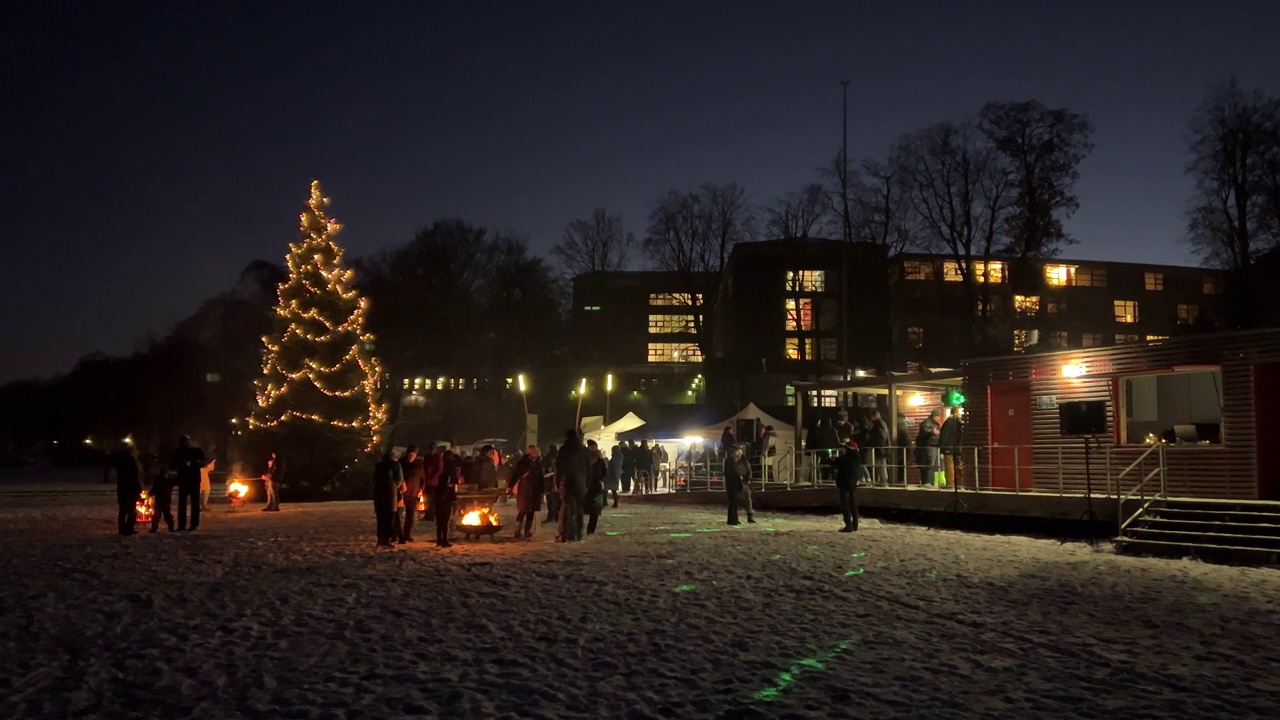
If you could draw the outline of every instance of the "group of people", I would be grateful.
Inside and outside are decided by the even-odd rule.
[[[961,448],[963,434],[962,409],[954,406],[946,414],[940,409],[934,409],[927,418],[921,421],[913,439],[909,420],[904,416],[899,415],[897,431],[892,433],[878,409],[856,414],[853,422],[843,410],[835,422],[820,418],[806,438],[806,450],[849,450],[850,441],[857,445],[859,457],[857,482],[884,486],[890,483],[890,457],[902,465],[903,474],[898,482],[903,485],[909,484],[905,474],[907,457],[913,458],[919,473],[919,485],[927,487],[953,486],[963,479],[963,462]],[[838,456],[833,453],[826,473],[838,473]]]
[[[429,454],[422,455],[416,445],[409,445],[402,457],[395,450],[388,450],[374,469],[374,504],[376,523],[377,545],[383,547],[414,542],[413,528],[418,515],[418,499],[423,501],[422,520],[433,517],[435,521],[437,546],[446,548],[453,546],[449,541],[449,528],[457,495],[457,487],[462,481],[462,458],[457,448],[438,446]],[[485,462],[496,472],[498,457],[497,450],[486,445],[485,452],[472,463]]]

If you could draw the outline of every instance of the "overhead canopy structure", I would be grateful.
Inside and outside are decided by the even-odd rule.
[[[601,447],[608,448],[617,443],[619,434],[634,430],[645,425],[647,422],[632,412],[628,412],[622,417],[607,425],[591,423],[593,427],[584,433],[584,440],[595,440]],[[584,418],[584,427],[589,427],[587,422],[595,418]]]

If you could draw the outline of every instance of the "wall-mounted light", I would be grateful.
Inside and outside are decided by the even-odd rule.
[[[920,393],[916,393],[908,397],[907,404],[912,407],[920,407],[926,404],[927,401],[924,395]]]
[[[1062,376],[1066,378],[1078,378],[1082,376],[1086,373],[1084,366],[1079,364],[1064,364],[1061,369]]]

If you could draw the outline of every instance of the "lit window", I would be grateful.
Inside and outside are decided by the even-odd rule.
[[[696,362],[702,362],[702,357],[700,349],[696,344],[661,342],[650,342],[647,347],[647,361],[653,363]]]
[[[1132,334],[1115,334],[1115,343],[1120,344],[1140,342],[1142,339],[1140,335]]]
[[[924,342],[924,329],[921,327],[908,327],[906,332],[907,344],[912,349],[922,349]]]
[[[648,333],[655,334],[688,333],[695,332],[695,319],[693,315],[670,315],[650,314],[648,318]]]
[[[1103,333],[1085,332],[1081,334],[1081,347],[1086,348],[1101,347],[1104,343],[1104,337]]]
[[[1050,299],[1046,301],[1045,308],[1045,312],[1051,315],[1064,314],[1066,311],[1066,301],[1062,299]]]
[[[972,261],[969,265],[969,270],[975,282],[1001,283],[1004,279],[1004,263],[997,261],[986,262],[980,261]],[[958,261],[948,260],[943,262],[943,280],[949,282],[958,282],[964,280]]]
[[[812,338],[807,338],[787,337],[785,340],[785,354],[788,359],[795,360],[806,360],[813,359],[813,342]]]
[[[418,377],[413,380],[413,389],[423,389],[424,378]],[[406,388],[408,381],[406,378]]]
[[[649,295],[649,304],[652,306],[701,306],[703,298],[702,293],[654,293]]]
[[[825,271],[819,270],[786,271],[786,290],[792,292],[825,292]]]
[[[205,377],[207,383],[215,383],[219,382],[221,378],[220,374],[216,373],[206,373],[206,379]]]
[[[833,338],[822,338],[819,342],[819,349],[820,359],[824,361],[834,361],[838,360],[838,346],[837,341]]]
[[[934,277],[934,266],[931,261],[915,260],[905,260],[903,264],[903,276],[905,280],[932,280]]]
[[[599,311],[601,308],[601,306],[595,305],[590,305],[588,306],[583,306],[583,311]]]
[[[1046,265],[1044,269],[1046,282],[1050,286],[1056,286],[1061,287],[1075,285],[1074,281],[1077,269],[1075,266],[1063,265]]]
[[[907,364],[907,372],[910,374],[919,374],[924,372],[925,368],[923,363],[908,361]]]
[[[1014,295],[1013,300],[1015,311],[1021,316],[1034,316],[1039,312],[1040,306],[1040,296],[1034,296]]]
[[[1221,283],[1217,276],[1207,275],[1203,277],[1202,282],[1203,293],[1209,295],[1220,294],[1222,291]]]
[[[513,384],[513,378],[507,378],[504,379],[505,385],[505,389],[510,390]]]
[[[446,379],[443,377],[439,377],[436,382],[436,389],[440,390],[444,390],[446,387]]]
[[[1144,273],[1144,286],[1147,291],[1164,291],[1164,273],[1150,271]]]
[[[786,313],[785,326],[786,331],[809,331],[813,329],[813,300],[809,298],[788,298],[784,300]]]
[[[448,386],[449,390],[453,390],[457,389],[457,382],[455,378],[448,378]]]
[[[639,382],[639,386],[640,390],[648,390],[648,382],[647,378],[640,378]]]
[[[816,407],[838,407],[839,399],[839,392],[830,390],[822,390],[809,393],[811,406]]]
[[[1166,335],[1147,335],[1145,339],[1149,342],[1154,342],[1159,341],[1166,340],[1170,337]]]
[[[1096,268],[1077,268],[1073,284],[1078,287],[1107,287],[1107,270]]]
[[[1141,444],[1167,443],[1192,445],[1217,444],[1221,442],[1223,387],[1221,369],[1212,369],[1123,378],[1121,382],[1122,414],[1122,443]]]
[[[1195,304],[1178,304],[1176,308],[1176,314],[1178,325],[1194,325],[1198,320],[1199,306]]]
[[[1119,323],[1134,323],[1138,322],[1139,315],[1138,310],[1138,304],[1136,301],[1122,300],[1116,300],[1114,303],[1114,311],[1115,321]]]
[[[475,390],[479,388],[479,380],[476,378],[472,378],[471,381],[470,389]]]
[[[1029,343],[1029,331],[1024,329],[1015,329],[1013,332],[1013,350],[1016,352],[1023,352]]]
[[[1055,331],[1047,334],[1047,342],[1050,349],[1065,349],[1069,348],[1068,333],[1064,331]]]

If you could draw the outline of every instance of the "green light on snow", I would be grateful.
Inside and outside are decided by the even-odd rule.
[[[777,532],[777,528],[771,527],[767,527],[763,529],[767,532]]]
[[[856,558],[860,557],[864,557],[868,554],[865,552],[862,552],[858,553],[853,553],[850,557]]]
[[[824,670],[829,662],[854,644],[858,638],[854,638],[840,643],[831,649],[812,657],[803,659],[793,664],[786,670],[775,676],[773,686],[761,689],[753,695],[754,699],[760,701],[771,701],[776,699],[787,689],[798,681],[801,675],[814,671]]]
[[[777,560],[782,558],[782,555],[778,554],[774,554],[776,555],[772,555],[770,559],[773,560]]]
[[[692,533],[671,533],[670,536],[673,537],[692,537]]]
[[[716,528],[714,529],[697,529],[696,532],[702,533],[706,533],[721,532],[723,529]]]
[[[621,534],[623,534],[622,533],[615,531],[606,531],[605,534],[607,536],[617,536]]]
[[[864,568],[859,568],[855,570],[850,570],[845,573],[844,576],[847,577],[864,574]]]
[[[696,589],[696,585],[690,584],[680,585],[673,590],[676,592],[688,592],[692,591]]]

